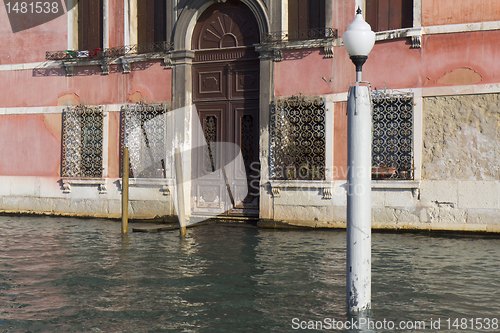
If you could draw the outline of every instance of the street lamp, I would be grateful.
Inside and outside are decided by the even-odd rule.
[[[356,81],[361,81],[361,75],[362,67],[374,45],[375,41],[375,33],[372,31],[370,26],[363,18],[361,9],[358,7],[355,18],[347,28],[342,37],[344,45],[352,61],[356,66]]]
[[[359,7],[354,20],[349,26],[342,36],[345,47],[356,67],[356,85],[350,87],[347,107],[348,129],[348,159],[347,194],[347,252],[346,275],[346,300],[348,312],[352,314],[362,313],[371,308],[371,152],[372,130],[371,104],[368,84],[360,86],[362,66],[366,61],[375,41],[375,35],[369,24],[365,22]]]

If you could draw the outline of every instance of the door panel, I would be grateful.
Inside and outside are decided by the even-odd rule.
[[[232,172],[232,182],[231,187],[236,189],[234,195],[235,206],[230,209],[230,214],[245,215],[251,215],[258,214],[259,204],[260,168],[258,152],[259,150],[258,142],[259,110],[257,101],[250,101],[246,102],[235,102],[231,104],[230,109],[234,115],[234,123],[233,142],[240,147],[244,165],[236,163]]]
[[[227,83],[226,64],[210,64],[208,65],[201,65],[195,66],[193,70],[194,74],[194,95],[193,97],[194,101],[204,101],[223,100],[227,100]]]
[[[193,150],[193,187],[192,210],[194,214],[212,213],[243,216],[258,216],[259,202],[259,191],[260,173],[258,140],[259,112],[258,101],[226,101],[200,102],[196,104],[203,133],[194,133],[195,146],[200,146],[204,144],[204,138],[208,146]],[[242,156],[242,161],[237,159],[233,164],[234,152],[230,149],[222,149],[218,146],[213,147],[209,144],[216,142],[230,142],[238,146]]]
[[[229,96],[231,100],[250,99],[259,99],[259,63],[254,61],[251,62],[246,62],[236,63],[228,66],[230,87],[229,85]]]
[[[223,141],[224,129],[226,126],[227,103],[198,103],[197,108],[203,133],[198,133],[194,130],[193,145],[199,149],[193,149],[193,154],[192,158],[193,162],[192,201],[192,211],[195,213],[211,213],[221,214],[226,211],[226,183],[221,168],[224,156],[216,147],[209,144]]]

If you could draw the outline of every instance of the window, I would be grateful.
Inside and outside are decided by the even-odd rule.
[[[62,165],[62,176],[67,177],[90,178],[101,178],[103,167],[103,114],[102,107],[95,107],[80,105],[67,109],[63,114],[63,132]]]
[[[122,155],[124,146],[129,147],[130,169],[130,176],[137,178],[166,178],[165,167],[166,150],[165,146],[166,130],[166,114],[167,110],[165,104],[154,104],[138,103],[125,106],[122,111],[121,120],[122,145],[120,154]]]
[[[366,20],[370,25],[373,31],[381,31],[408,28],[413,27],[413,0],[366,0]]]
[[[373,106],[372,118],[373,124],[372,159],[372,178],[377,179],[403,179],[408,180],[413,179],[413,99],[413,93],[401,93],[381,91],[376,90],[371,93],[371,98]]]
[[[138,0],[137,14],[138,34],[138,44],[145,44],[156,43],[166,41],[166,0]]]
[[[270,152],[270,171],[271,179],[278,180],[325,180],[325,154],[326,150],[325,125],[326,116],[324,99],[318,98],[294,97],[279,99],[273,106],[271,113]]]
[[[78,46],[79,50],[94,50],[103,48],[103,5],[102,0],[80,0],[78,3]]]
[[[314,30],[325,30],[325,0],[289,0],[288,5],[288,26],[289,34],[296,35],[294,39],[308,39],[315,38]]]

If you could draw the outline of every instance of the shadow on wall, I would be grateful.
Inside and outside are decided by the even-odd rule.
[[[32,76],[35,77],[65,76],[67,76],[67,70],[63,67],[43,67],[48,65],[48,61],[35,68],[32,71]],[[84,76],[105,75],[99,65],[90,65],[88,66],[73,66],[74,71],[72,76]],[[142,71],[147,69],[153,66],[157,61],[150,61],[146,62],[132,63],[130,67],[130,71]],[[109,65],[109,74],[118,74],[123,72],[121,65]],[[64,67],[64,64],[60,65]]]
[[[289,50],[291,51],[287,51],[283,52],[283,59],[284,61],[289,60],[299,60],[304,58],[308,56],[314,52],[314,50]]]

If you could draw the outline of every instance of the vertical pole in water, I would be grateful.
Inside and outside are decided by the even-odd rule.
[[[124,235],[128,232],[128,205],[129,197],[128,193],[129,187],[129,152],[127,147],[124,147],[123,155],[122,176],[122,221],[121,230]]]
[[[359,313],[371,309],[371,157],[372,123],[369,89],[367,86],[358,86],[361,78],[361,72],[357,72],[357,86],[351,87],[347,106],[348,126],[348,175],[347,198],[347,257],[346,278],[347,308],[349,313]]]
[[[183,180],[182,167],[181,154],[179,148],[175,148],[175,157],[174,155],[175,163],[175,170],[176,186],[177,196],[178,206],[177,204],[178,210],[178,214],[180,234],[182,236],[186,236],[186,229],[185,212]]]
[[[350,88],[347,108],[348,126],[348,167],[347,200],[347,240],[346,293],[347,309],[350,314],[361,314],[371,308],[371,153],[372,131],[371,100],[370,102],[369,86],[360,86],[362,67],[375,43],[375,34],[368,23],[364,20],[361,9],[358,7],[354,21],[348,26],[342,37],[347,52],[356,68],[356,86]]]

